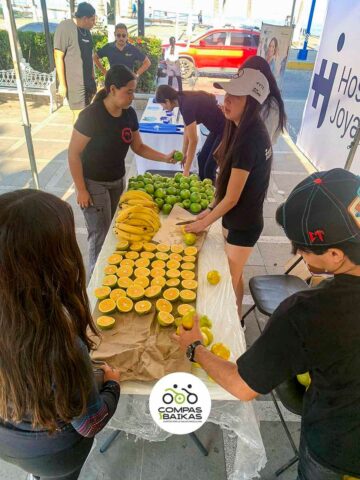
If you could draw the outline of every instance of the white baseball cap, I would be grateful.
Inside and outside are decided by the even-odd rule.
[[[257,70],[249,68],[244,68],[239,70],[238,74],[233,77],[230,81],[221,82],[217,82],[213,84],[215,88],[222,89],[231,95],[240,96],[250,95],[261,104],[263,104],[270,92],[268,81],[264,74]]]

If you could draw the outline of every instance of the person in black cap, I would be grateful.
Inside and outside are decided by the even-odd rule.
[[[322,282],[319,287],[307,289],[291,296],[281,303],[269,320],[262,334],[249,349],[237,360],[236,364],[223,360],[209,352],[202,344],[202,337],[197,318],[193,330],[185,332],[182,328],[179,336],[174,337],[186,352],[189,359],[199,363],[214,380],[240,400],[251,400],[260,394],[267,394],[284,381],[304,372],[310,372],[311,384],[304,394],[298,474],[298,480],[343,480],[344,475],[360,477],[360,256],[360,177],[339,168],[328,171],[314,173],[303,181],[292,191],[287,200],[277,211],[276,217],[292,244],[293,252],[301,254],[310,269],[316,269],[333,275],[333,279]]]
[[[55,61],[59,82],[59,91],[60,95],[67,98],[69,103],[70,108],[73,112],[73,120],[75,122],[80,111],[90,104],[92,98],[96,92],[96,86],[92,56],[93,52],[93,41],[90,31],[93,27],[96,19],[95,14],[95,9],[88,2],[83,2],[78,4],[74,19],[65,20],[60,23],[56,30],[54,38],[54,53]]]

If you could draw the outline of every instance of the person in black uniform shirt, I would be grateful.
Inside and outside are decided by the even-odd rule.
[[[141,64],[135,73],[138,78],[142,74],[150,67],[151,63],[148,57],[136,47],[128,42],[128,32],[125,24],[117,24],[115,27],[115,42],[108,43],[97,51],[94,55],[94,62],[99,69],[106,75],[106,70],[101,61],[102,58],[107,57],[111,67],[115,65],[126,65],[130,70],[134,71],[136,62],[141,62]]]
[[[65,20],[60,23],[56,30],[54,38],[54,55],[57,73],[59,81],[59,94],[68,100],[70,108],[73,113],[73,120],[75,122],[80,111],[90,104],[92,98],[96,92],[96,83],[94,77],[93,56],[93,41],[90,31],[93,27],[95,23],[95,9],[88,2],[83,2],[79,4],[74,19]]]
[[[213,152],[218,146],[222,137],[225,125],[225,117],[217,101],[215,96],[204,91],[177,91],[168,85],[161,85],[156,89],[155,99],[157,103],[160,103],[165,110],[172,111],[178,107],[184,121],[185,126],[182,152],[184,156],[183,163],[183,175],[189,176],[192,164],[196,151],[198,142],[197,125],[202,124],[210,131],[205,142],[198,154],[199,175],[201,179],[208,178],[215,180],[216,168],[216,163],[213,156]]]
[[[215,154],[219,167],[215,204],[200,214],[195,222],[185,227],[186,231],[196,233],[204,230],[216,220],[222,217],[222,223],[226,240],[225,248],[228,259],[240,319],[243,295],[243,269],[263,228],[263,205],[269,183],[272,160],[272,152],[271,143],[265,126],[260,117],[260,110],[269,93],[269,85],[265,76],[257,70],[251,69],[243,69],[240,74],[235,77],[229,82],[215,83],[215,88],[223,88],[226,92],[224,103],[224,111],[227,121],[222,141]]]
[[[88,232],[89,250],[89,276],[92,271],[118,205],[118,201],[124,187],[125,159],[129,147],[137,154],[145,158],[161,162],[174,163],[173,152],[167,155],[161,153],[143,144],[139,131],[139,126],[135,110],[130,106],[133,100],[136,87],[135,75],[126,67],[122,65],[116,65],[107,72],[105,79],[105,88],[98,92],[92,104],[81,112],[75,125],[69,147],[69,165],[77,192],[77,201],[83,211]]]
[[[175,338],[186,351],[190,359],[199,363],[214,380],[240,400],[246,401],[254,399],[258,394],[266,394],[283,382],[301,373],[310,372],[311,384],[304,393],[298,474],[298,480],[346,480],[343,475],[360,478],[360,314],[360,178],[348,171],[338,168],[328,171],[314,173],[295,187],[284,204],[277,209],[276,218],[292,244],[293,252],[301,255],[311,270],[326,272],[333,275],[333,279],[324,281],[316,288],[309,288],[293,295],[283,301],[270,318],[262,334],[236,364],[223,360],[209,352],[201,343],[202,338],[197,318],[194,328],[187,333],[183,330]]]

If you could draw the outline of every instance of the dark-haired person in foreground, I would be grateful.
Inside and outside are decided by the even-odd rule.
[[[38,190],[24,189],[0,195],[0,328],[3,333],[0,337],[0,458],[17,466],[43,480],[76,480],[91,449],[95,435],[104,428],[116,410],[120,394],[120,372],[104,364],[104,382],[99,391],[95,380],[89,353],[94,346],[97,333],[90,311],[86,290],[85,271],[80,250],[76,241],[74,218],[71,207],[56,196]]]
[[[115,65],[108,70],[105,79],[105,88],[98,92],[92,104],[82,111],[74,127],[69,147],[69,165],[77,192],[77,202],[83,211],[88,232],[89,250],[89,265],[88,276],[92,274],[93,269],[118,205],[118,201],[124,187],[125,165],[125,158],[130,146],[134,153],[151,160],[169,163],[175,163],[173,152],[166,155],[151,148],[143,143],[139,131],[139,125],[135,110],[131,107],[136,87],[136,75],[125,66],[121,65]]]
[[[220,359],[208,351],[201,343],[202,338],[197,319],[193,329],[187,332],[183,331],[175,338],[187,353],[189,359],[199,363],[214,380],[239,399],[245,401],[251,400],[260,394],[266,394],[287,379],[308,371],[311,377],[311,385],[304,394],[298,480],[343,480],[344,475],[360,477],[360,249],[360,177],[342,169],[334,169],[329,171],[315,173],[303,181],[293,190],[284,204],[279,207],[276,217],[292,244],[294,253],[300,253],[309,267],[334,275],[332,280],[324,282],[317,288],[310,288],[291,296],[280,304],[269,320],[262,334],[250,348],[238,359],[236,364]]]

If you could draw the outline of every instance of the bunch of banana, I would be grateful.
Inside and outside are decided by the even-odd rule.
[[[146,207],[152,209],[157,212],[158,210],[157,204],[153,200],[151,196],[147,193],[142,191],[135,190],[131,190],[124,193],[120,198],[119,204],[121,209],[125,209],[132,206],[137,206]]]
[[[115,221],[114,232],[117,238],[122,240],[126,240],[131,242],[150,241],[159,229],[161,224],[160,223],[159,216],[155,209],[145,206],[133,205],[121,210],[120,211]]]

